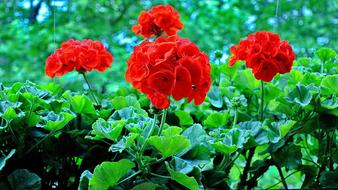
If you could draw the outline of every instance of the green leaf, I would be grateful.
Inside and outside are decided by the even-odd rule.
[[[133,187],[131,190],[155,190],[160,186],[158,185],[150,182],[147,182],[140,184]]]
[[[294,103],[296,103],[303,107],[307,106],[311,101],[312,97],[312,95],[309,91],[309,89],[301,84],[297,84],[295,88],[290,92],[286,98],[289,102]]]
[[[240,89],[246,89],[250,90],[247,92],[253,93],[253,90],[259,88],[260,84],[260,81],[255,79],[253,73],[252,75],[252,71],[250,69],[246,69],[244,70],[238,71],[238,75],[234,78],[235,86],[239,88]]]
[[[222,153],[226,154],[230,154],[239,148],[242,148],[248,141],[250,137],[251,136],[249,131],[247,130],[243,130],[235,128],[230,130],[229,130],[222,141],[219,141],[211,145],[216,149],[216,150]]]
[[[5,112],[1,115],[0,116],[4,119],[8,121],[12,120],[17,117],[17,116],[16,112],[13,107],[8,107]]]
[[[321,77],[313,73],[308,72],[307,74],[306,72],[301,82],[304,85],[309,85],[313,83],[314,84],[317,86],[320,86],[321,81]]]
[[[301,81],[302,81],[304,76],[303,73],[295,69],[292,69],[290,73],[286,76],[289,76],[287,82],[287,83],[289,86],[293,86],[297,84]]]
[[[3,157],[0,158],[0,171],[5,167],[6,163],[6,161],[12,157],[15,153],[16,151],[16,149],[12,149],[7,156]]]
[[[59,130],[65,127],[71,120],[75,118],[75,116],[71,114],[66,112],[62,112],[59,114],[55,114],[55,113],[51,111],[45,116],[40,116],[41,121],[37,124],[37,127],[41,127],[47,130],[51,130],[49,131],[55,130]]]
[[[206,132],[200,124],[194,124],[194,125],[186,129],[182,134],[183,136],[187,137],[187,138],[190,142],[192,147],[199,145],[209,145],[208,141],[210,138]]]
[[[148,117],[148,116],[147,112],[142,109],[135,108],[131,107],[127,107],[123,108],[114,112],[109,119],[110,120],[118,120],[125,119],[126,121],[131,120],[135,120]]]
[[[181,128],[177,127],[173,126],[175,127],[170,127],[164,130],[163,129],[162,135],[163,133],[163,136],[167,137],[171,137],[177,135],[178,135],[184,130]]]
[[[91,179],[89,181],[89,189],[94,190],[106,190],[110,187],[114,187],[122,177],[128,173],[131,169],[135,167],[135,165],[132,161],[125,159],[123,159],[117,162],[104,162],[99,165],[95,167],[94,172]]]
[[[221,142],[217,142],[211,145],[215,148],[216,151],[227,155],[232,153],[236,151],[237,150],[237,146],[235,145],[229,145],[231,146],[223,144]]]
[[[19,108],[22,104],[21,102],[17,102],[15,103],[7,101],[1,101],[0,104],[0,117],[8,121],[10,121],[18,117],[18,115],[15,110],[15,109]],[[21,116],[24,115],[24,112],[22,112],[18,114]]]
[[[297,122],[292,120],[288,120],[284,123],[285,122],[281,122],[275,123],[278,125],[280,132],[280,137],[282,138],[286,136],[286,135],[290,130]],[[272,125],[274,124],[273,122]]]
[[[322,106],[328,109],[334,109],[338,107],[338,99],[334,94],[332,97],[324,98],[321,99],[321,106]]]
[[[301,187],[302,189],[311,188],[312,186],[315,182],[317,175],[318,172],[316,167],[309,165],[300,165],[297,169],[300,171],[305,174],[305,178]]]
[[[338,74],[334,75],[330,75],[326,76],[322,79],[321,86],[321,94],[324,95],[333,95],[338,96],[338,88],[336,87],[338,83]]]
[[[331,49],[326,47],[324,47],[320,48],[320,49],[316,51],[316,53],[320,59],[324,62],[325,62],[330,59],[334,58],[336,56],[336,52],[335,51]]]
[[[224,74],[227,77],[231,79],[235,77],[236,77],[236,76],[240,70],[241,64],[244,62],[240,61],[237,61],[237,63],[235,65],[231,67],[227,64],[222,64],[220,67],[220,72]]]
[[[114,152],[120,152],[120,153],[124,150],[134,145],[135,143],[135,139],[140,135],[136,133],[130,133],[126,136],[123,136],[121,140],[120,140],[115,144],[111,145],[111,148],[110,146],[109,151]]]
[[[274,112],[277,112],[285,114],[289,116],[292,115],[292,112],[289,111],[293,109],[291,108],[294,106],[298,106],[295,104],[293,104],[289,102],[283,97],[278,97],[278,98],[271,100],[268,105],[269,109]]]
[[[174,112],[175,114],[179,119],[180,126],[192,125],[193,124],[193,120],[189,113],[186,112],[181,110],[177,110]]]
[[[275,160],[280,166],[285,167],[287,171],[290,170],[295,169],[297,168],[299,164],[301,164],[302,155],[301,151],[299,147],[293,144],[289,144],[289,145],[282,149],[281,151],[273,153],[272,156],[273,160]]]
[[[80,95],[76,95],[72,97],[67,93],[66,93],[63,95],[67,98],[71,105],[73,111],[80,114],[91,114],[96,115],[96,112],[94,107],[90,99],[86,96]]]
[[[89,181],[92,177],[93,174],[90,171],[86,170],[81,174],[79,182],[78,190],[88,190],[89,188]]]
[[[156,148],[161,154],[164,158],[176,155],[180,153],[186,149],[190,146],[190,142],[185,136],[179,135],[178,135],[180,132],[180,128],[174,127],[170,127],[170,128],[163,131],[164,136],[158,137],[160,136],[153,136],[148,139],[149,144]],[[179,142],[181,143],[176,143]]]
[[[325,171],[320,174],[320,184],[325,187],[328,188],[334,188],[338,187],[338,183],[337,178],[338,174],[338,170],[337,168],[333,171]]]
[[[222,108],[223,103],[222,96],[221,96],[219,88],[216,86],[212,86],[210,91],[209,91],[207,95],[208,99],[212,105],[213,106],[217,108]]]
[[[281,90],[279,90],[281,89],[275,86],[271,83],[267,83],[265,86],[264,97],[264,101],[269,102],[270,102],[270,100],[274,99],[279,96],[282,95],[283,95]]]
[[[95,135],[94,136],[93,138],[87,137],[94,140],[101,140],[102,138],[106,138],[110,140],[115,141],[119,138],[123,128],[125,125],[126,124],[124,120],[112,121],[108,122],[101,118],[99,118],[92,126],[92,128],[91,135]]]
[[[41,178],[37,175],[34,173],[29,172],[27,169],[18,169],[16,170],[8,176],[8,181],[12,189],[19,190],[40,190],[41,188]]]
[[[140,104],[137,99],[136,97],[132,96],[125,96],[127,97],[121,96],[119,96],[112,99],[112,103],[115,109],[118,110],[122,109],[123,108],[131,106],[136,108],[140,108]]]
[[[195,178],[194,177],[190,177],[185,174],[184,173],[175,171],[170,168],[167,163],[167,168],[173,180],[174,180],[180,184],[191,190],[198,190],[199,188],[199,186]]]
[[[222,112],[213,112],[203,121],[203,125],[206,127],[210,128],[214,128],[221,127],[225,125],[229,117],[229,116],[228,112],[220,113]]]
[[[53,83],[49,83],[42,86],[42,87],[47,90],[53,95],[56,95],[62,92],[62,88],[60,84]]]

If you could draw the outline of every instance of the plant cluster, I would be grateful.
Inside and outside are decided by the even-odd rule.
[[[276,34],[264,31],[253,34],[232,48],[229,64],[209,64],[209,59],[194,43],[175,34],[183,26],[177,25],[179,17],[170,5],[153,7],[150,11],[140,13],[139,23],[132,30],[147,31],[148,36],[157,39],[147,39],[135,48],[128,62],[126,79],[136,89],[120,89],[112,95],[95,93],[90,89],[91,98],[78,92],[65,91],[57,84],[38,85],[28,82],[15,84],[9,87],[0,86],[0,140],[0,189],[98,189],[155,189],[252,189],[256,187],[267,189],[272,188],[324,188],[337,187],[337,175],[338,152],[337,141],[338,91],[336,87],[338,80],[337,53],[329,48],[320,48],[312,58],[299,58],[294,62],[295,56],[290,45]],[[66,66],[70,64],[81,65],[73,67],[83,75],[89,87],[89,82],[83,72],[92,70],[102,59],[97,59],[101,51],[92,51],[93,46],[82,51],[82,42],[70,40],[76,49],[70,54],[66,45],[57,57],[67,57],[52,64]],[[168,19],[174,25],[168,34],[168,25],[162,25]],[[242,64],[233,65],[237,60],[245,62],[246,67]],[[112,56],[103,63],[110,65]],[[268,179],[269,183],[261,183],[262,179]],[[47,59],[46,74],[50,64]],[[100,45],[100,50],[106,50]],[[192,99],[196,105],[191,104]]]

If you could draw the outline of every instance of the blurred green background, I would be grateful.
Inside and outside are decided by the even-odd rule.
[[[332,0],[185,0],[171,0],[163,1],[157,0],[153,1],[149,0],[138,1],[134,0],[0,0],[0,81],[7,86],[17,81],[24,81],[28,80],[40,84],[54,81],[61,84],[67,89],[80,90],[79,86],[83,85],[83,79],[75,71],[60,78],[49,79],[44,74],[45,61],[48,55],[52,53],[62,42],[70,38],[79,39],[93,38],[102,41],[113,54],[115,60],[111,68],[102,74],[95,71],[89,74],[89,78],[92,82],[94,87],[101,92],[112,93],[120,87],[129,85],[124,81],[124,73],[127,66],[126,62],[134,46],[142,40],[131,32],[131,26],[137,22],[137,17],[141,11],[157,4],[170,4],[179,11],[184,27],[179,33],[182,37],[189,38],[211,57],[211,62],[215,61],[215,51],[224,52],[220,63],[225,63],[229,55],[229,47],[245,37],[250,33],[260,30],[266,30],[277,32],[284,39],[288,40],[292,45],[298,57],[309,56],[317,49],[323,46],[329,47],[337,51],[338,17],[338,0]]]

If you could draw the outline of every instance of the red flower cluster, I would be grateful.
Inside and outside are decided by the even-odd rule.
[[[158,5],[147,11],[142,11],[139,17],[138,18],[138,24],[133,26],[131,30],[137,34],[135,35],[140,35],[146,38],[150,38],[154,35],[156,36],[160,36],[163,32],[167,34],[168,36],[176,34],[178,30],[182,29],[183,28],[183,24],[181,23],[180,18],[178,13],[172,6],[168,5]]]
[[[90,71],[95,69],[102,72],[111,67],[111,63],[113,62],[113,58],[110,52],[105,48],[101,42],[88,39],[88,40],[81,41],[70,39],[62,44],[61,47],[48,57],[46,61],[46,66],[45,70],[47,75],[52,78],[56,76],[61,76],[76,69],[79,72]]]
[[[237,60],[242,60],[246,62],[246,66],[252,69],[252,73],[253,73],[256,79],[261,80],[268,82],[272,80],[274,76],[278,73],[282,74],[290,72],[295,56],[292,48],[287,41],[280,41],[280,35],[265,31],[261,31],[254,34],[250,34],[247,39],[241,40],[237,46],[232,46],[230,50],[232,56],[230,59],[230,66],[233,66]]]
[[[199,50],[198,47],[187,39],[183,39],[175,35],[167,38],[161,37],[152,42],[145,41],[135,47],[133,53],[128,61],[128,68],[126,74],[126,80],[132,84],[139,91],[146,94],[155,107],[159,109],[166,109],[170,104],[168,96],[172,95],[175,100],[179,100],[187,97],[189,102],[193,100],[196,106],[203,102],[211,84],[209,59],[207,55]]]

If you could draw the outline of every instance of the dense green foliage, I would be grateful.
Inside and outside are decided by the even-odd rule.
[[[111,96],[100,96],[101,106],[93,104],[89,96],[64,90],[57,84],[37,85],[29,82],[23,83],[16,83],[10,87],[1,86],[0,103],[2,157],[1,162],[2,181],[8,179],[11,188],[15,187],[10,177],[16,169],[24,168],[33,173],[30,180],[36,180],[35,172],[39,176],[38,181],[45,188],[55,185],[62,189],[77,187],[82,171],[81,182],[82,189],[104,189],[118,185],[125,189],[136,189],[160,187],[197,189],[203,187],[214,189],[223,189],[241,187],[279,188],[283,187],[279,180],[278,169],[283,173],[290,188],[327,187],[336,187],[337,141],[338,91],[334,87],[338,82],[336,52],[326,48],[318,50],[314,58],[301,58],[296,61],[293,71],[289,74],[280,76],[272,82],[265,84],[264,105],[264,122],[259,119],[260,83],[254,79],[250,71],[239,64],[233,69],[225,65],[212,64],[214,83],[206,101],[198,107],[183,101],[175,103],[168,111],[166,123],[160,122],[161,113],[149,107],[149,102],[144,96],[132,90],[122,88]],[[248,180],[241,180],[245,172],[251,176]],[[146,138],[154,125],[154,136]],[[163,124],[162,136],[158,132]],[[251,167],[246,164],[251,162]]]
[[[87,0],[66,1],[62,0],[41,0],[41,8],[37,0],[29,1],[0,1],[0,189],[134,189],[214,189],[255,188],[261,189],[292,188],[313,188],[338,187],[338,149],[337,145],[338,89],[337,37],[336,16],[338,4],[335,0],[321,1],[309,0],[249,1],[166,1],[98,0],[94,2]],[[179,11],[185,27],[179,34],[189,38],[210,55],[212,70],[212,87],[204,103],[196,106],[183,100],[178,102],[172,101],[170,108],[164,112],[154,109],[147,98],[124,81],[125,63],[134,46],[142,41],[131,33],[130,28],[136,23],[139,12],[159,3],[169,3]],[[291,73],[276,76],[272,82],[264,84],[264,93],[262,98],[262,85],[242,63],[237,63],[233,68],[228,67],[228,48],[250,33],[262,29],[278,32],[282,39],[287,39],[294,48],[297,56]],[[52,80],[44,75],[45,58],[68,38],[82,39],[87,38],[98,39],[105,43],[113,54],[115,61],[110,69],[103,73],[93,72],[88,75],[95,89],[89,92],[80,75],[74,72]],[[93,95],[98,98],[100,104],[95,103]],[[264,113],[259,112],[262,101]]]

